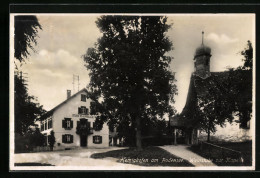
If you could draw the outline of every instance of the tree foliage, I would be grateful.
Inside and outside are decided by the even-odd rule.
[[[34,124],[34,120],[43,113],[45,112],[42,106],[38,103],[36,97],[28,95],[28,90],[22,75],[22,71],[17,71],[14,77],[14,98],[15,104],[14,102],[15,108],[15,132],[24,135],[28,131],[28,127]],[[15,52],[14,57],[21,62],[24,62],[25,60],[30,54],[28,50],[30,49],[35,51],[31,43],[37,44],[36,37],[37,37],[38,29],[42,29],[40,25],[36,16],[26,15],[18,15],[14,17],[14,30],[15,28],[14,35],[14,50]]]
[[[25,138],[28,138],[29,140],[29,145],[31,148],[34,147],[39,146],[43,146],[45,142],[45,137],[42,133],[41,135],[39,128],[33,129],[29,128],[27,133],[25,134]]]
[[[165,113],[174,114],[175,110],[169,105],[169,101],[174,102],[174,95],[177,91],[174,76],[170,70],[169,65],[173,58],[165,54],[172,49],[172,44],[165,34],[172,25],[167,24],[167,18],[156,16],[101,16],[96,23],[103,35],[98,41],[93,48],[89,48],[84,56],[86,66],[90,71],[90,75],[91,79],[89,87],[92,94],[92,99],[98,101],[98,98],[102,97],[103,101],[98,104],[101,115],[96,119],[102,122],[107,121],[110,126],[119,126],[129,131],[136,130],[137,146],[140,147],[141,133],[141,119],[155,117],[162,118]]]
[[[234,106],[234,96],[230,92],[229,88],[230,84],[227,79],[228,77],[221,78],[219,75],[215,76],[214,75],[204,80],[200,79],[194,81],[197,88],[197,104],[195,108],[195,117],[197,120],[201,129],[208,133],[208,141],[210,141],[210,133],[216,133],[216,126],[219,125],[222,127],[225,126],[226,121],[232,122],[234,118],[233,116]]]
[[[252,43],[248,40],[247,46],[244,50],[240,52],[243,57],[242,60],[244,63],[243,65],[238,67],[235,69],[229,69],[230,78],[231,86],[233,86],[229,89],[232,91],[232,95],[234,96],[235,107],[234,111],[235,113],[239,118],[240,124],[241,122],[241,128],[246,127],[247,123],[251,118],[252,114],[252,86],[253,82],[252,79],[253,73],[252,69],[253,59],[253,50]]]
[[[30,125],[34,125],[34,119],[35,119],[44,113],[45,111],[41,105],[39,104],[34,96],[30,96],[28,93],[26,85],[24,83],[23,78],[19,75],[15,75],[14,97],[15,103],[14,101],[15,119],[15,132],[20,134],[23,135],[27,132]]]
[[[40,25],[36,16],[26,15],[18,15],[14,17],[14,29],[15,29],[14,33],[15,33],[14,37],[14,41],[15,55],[14,53],[15,58],[19,60],[21,62],[23,62],[25,58],[27,58],[30,54],[28,50],[29,49],[35,51],[33,47],[32,43],[37,44],[37,40],[36,39],[38,35],[38,29],[42,29],[41,25]]]
[[[48,138],[48,142],[52,152],[53,148],[53,147],[56,141],[54,134],[54,133],[53,129],[50,133],[50,137]]]
[[[222,127],[225,126],[226,121],[230,122],[230,123],[234,120],[234,116],[238,116],[242,128],[247,126],[247,122],[251,119],[252,109],[252,70],[253,50],[252,45],[249,40],[247,47],[241,53],[244,62],[243,66],[240,66],[235,69],[230,69],[226,72],[222,72],[222,78],[221,75],[215,76],[214,75],[204,80],[195,80],[195,85],[197,85],[197,103],[195,115],[199,124],[200,128],[208,133],[208,142],[210,139],[210,133],[214,133],[216,130],[216,126],[219,125]],[[198,88],[201,86],[203,88]]]

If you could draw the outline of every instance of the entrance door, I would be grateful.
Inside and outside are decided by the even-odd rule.
[[[81,135],[80,138],[80,146],[82,147],[86,147],[87,145],[87,136],[85,135]]]

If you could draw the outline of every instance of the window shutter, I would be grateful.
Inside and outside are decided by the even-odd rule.
[[[100,142],[99,142],[101,145],[102,141],[102,136],[98,136],[101,138],[99,138]]]
[[[62,143],[66,143],[66,137],[65,139],[66,135],[62,135]]]
[[[78,114],[81,114],[82,112],[82,110],[79,106],[78,110]]]
[[[94,120],[93,124],[93,128],[96,132],[96,125]]]
[[[66,128],[66,120],[62,120],[62,128]]]
[[[73,128],[73,120],[69,121],[72,122],[70,124],[70,128]]]
[[[71,142],[69,143],[73,143],[73,135],[69,135],[71,136],[70,139]]]
[[[86,113],[88,116],[89,112],[88,108],[86,108],[86,109]]]
[[[93,143],[95,143],[95,137],[97,136],[93,136],[92,139],[93,139]]]

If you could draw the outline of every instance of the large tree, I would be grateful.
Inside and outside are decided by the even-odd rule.
[[[167,17],[155,16],[103,16],[97,19],[96,23],[98,27],[103,35],[98,40],[94,48],[89,48],[84,56],[84,61],[86,62],[86,66],[90,71],[91,80],[89,86],[92,97],[99,104],[101,114],[96,120],[101,123],[108,121],[110,127],[118,126],[122,129],[130,132],[135,130],[136,145],[139,150],[142,146],[141,141],[141,136],[142,120],[148,118],[147,122],[152,118],[163,118],[164,114],[168,114],[172,115],[175,111],[173,107],[169,105],[169,102],[174,102],[174,95],[177,91],[174,76],[171,71],[169,65],[172,58],[166,55],[172,48],[172,43],[166,35],[166,33],[171,26],[167,22]],[[97,101],[101,96],[102,102]]]
[[[247,127],[247,122],[251,119],[252,113],[252,97],[253,89],[252,91],[253,81],[253,69],[252,71],[253,65],[253,49],[252,44],[249,40],[247,43],[247,47],[239,53],[243,56],[242,61],[244,62],[243,65],[238,67],[234,69],[229,69],[230,77],[230,82],[232,87],[230,90],[235,99],[235,107],[234,111],[235,113],[239,118],[240,123],[242,128]]]
[[[234,118],[233,116],[234,106],[234,97],[231,93],[229,89],[230,85],[228,79],[228,73],[223,73],[225,77],[221,77],[221,75],[214,76],[214,75],[204,80],[200,79],[194,81],[197,88],[197,103],[195,108],[194,117],[197,118],[197,122],[199,125],[200,129],[205,131],[208,135],[207,141],[210,142],[210,134],[216,132],[216,126],[218,125],[222,127],[225,126],[226,121],[232,122]]]
[[[247,122],[251,119],[252,111],[252,76],[253,50],[252,45],[249,40],[247,46],[243,51],[240,52],[243,57],[244,64],[236,68],[232,68],[227,71],[220,73],[217,75],[209,77],[208,79],[195,81],[195,85],[198,87],[197,92],[197,104],[195,108],[195,117],[197,120],[201,129],[205,131],[208,135],[208,143],[210,140],[210,133],[214,133],[216,130],[216,126],[218,125],[222,127],[225,126],[227,120],[230,124],[234,119],[234,116],[238,116],[242,128],[247,127]]]
[[[14,105],[15,113],[15,132],[21,135],[23,135],[28,131],[29,127],[29,126],[34,125],[34,119],[35,119],[45,112],[45,111],[42,106],[38,103],[36,98],[33,96],[29,96],[27,88],[25,84],[24,85],[24,80],[22,76],[17,74],[16,76],[15,74],[14,93],[15,99]]]
[[[15,113],[15,132],[19,134],[24,135],[28,131],[28,127],[34,124],[34,119],[40,115],[45,111],[34,96],[30,96],[28,93],[28,89],[25,83],[25,79],[22,71],[17,70],[14,76],[14,95],[15,107],[14,105]],[[34,51],[33,44],[37,44],[36,37],[37,39],[38,29],[42,29],[40,25],[36,16],[26,15],[18,15],[14,17],[14,30],[15,28],[14,35],[14,55],[15,59],[22,63],[25,62],[25,58],[27,58],[30,54],[28,50],[30,49]]]
[[[23,62],[30,54],[28,50],[30,49],[34,51],[33,44],[31,43],[37,44],[37,40],[36,39],[38,35],[38,30],[43,28],[40,25],[36,16],[28,15],[16,15],[14,18],[14,29],[15,29],[14,33],[15,33],[14,37],[14,41],[15,55],[14,53],[15,58],[21,62]]]

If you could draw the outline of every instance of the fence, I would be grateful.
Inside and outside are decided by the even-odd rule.
[[[205,156],[224,161],[232,163],[243,164],[244,160],[242,152],[238,151],[228,148],[219,146],[211,143],[201,141],[199,142],[200,146],[200,150],[203,150],[205,155]]]
[[[32,151],[35,152],[40,152],[47,151],[51,151],[50,147],[48,146],[36,146],[38,147],[34,147]]]

